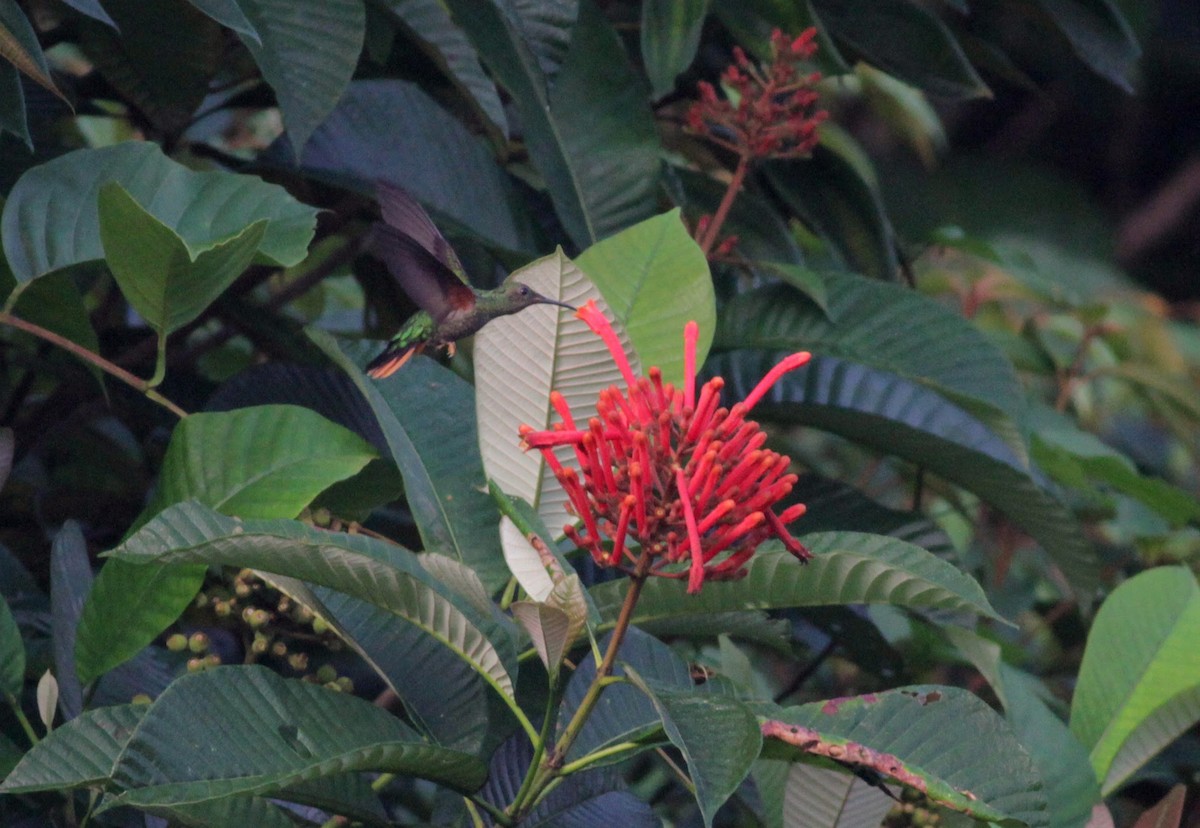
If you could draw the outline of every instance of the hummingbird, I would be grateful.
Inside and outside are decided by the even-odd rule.
[[[431,348],[446,348],[453,357],[457,340],[474,334],[494,318],[515,313],[536,304],[548,304],[575,310],[571,305],[545,297],[521,282],[510,280],[492,290],[477,290],[470,286],[458,256],[418,202],[402,188],[379,181],[377,192],[384,222],[374,225],[371,246],[407,294],[421,309],[406,321],[389,341],[384,351],[367,365],[367,375],[382,380],[397,371],[414,355]]]

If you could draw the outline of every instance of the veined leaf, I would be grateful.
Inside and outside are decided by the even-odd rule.
[[[664,380],[679,385],[683,379],[683,328],[688,321],[697,321],[700,335],[697,346],[696,365],[702,365],[707,355],[716,323],[715,299],[707,261],[699,247],[686,231],[679,214],[676,210],[644,221],[588,248],[575,261],[599,289],[616,317],[624,327],[643,364],[661,368]]]
[[[163,462],[158,489],[142,517],[152,516],[170,504],[193,499],[224,512],[247,517],[294,517],[325,488],[360,471],[375,455],[375,451],[355,434],[298,405],[258,406],[229,412],[192,414],[177,426]],[[114,560],[101,570],[80,622],[74,657],[82,680],[87,683],[132,656],[180,615],[200,587],[205,567],[141,567]]]
[[[740,580],[706,583],[699,595],[687,595],[684,582],[673,579],[652,578],[645,584],[633,618],[635,624],[652,622],[666,617],[694,615],[741,610],[866,603],[885,603],[916,608],[936,608],[970,612],[1003,621],[991,606],[977,581],[925,550],[895,538],[851,532],[832,532],[807,535],[802,540],[815,557],[804,565],[775,543],[763,544],[747,566],[748,574]],[[614,622],[627,586],[623,579],[594,586],[590,592],[607,624]]]
[[[471,606],[430,576],[412,552],[370,537],[316,530],[294,521],[244,521],[223,516],[193,501],[169,507],[110,553],[110,557],[133,564],[215,564],[248,567],[286,575],[333,589],[383,608],[414,625],[456,653],[500,692],[511,697],[516,666],[516,650],[509,632],[493,618],[479,617]]]
[[[877,828],[894,803],[885,793],[862,779],[845,772],[796,762],[788,765],[780,805],[781,810],[779,825],[783,828]]]
[[[360,369],[375,353],[374,346],[366,343],[337,343],[326,332],[309,328],[308,337],[348,375],[369,403],[405,484],[406,498],[426,549],[461,560],[476,571],[487,588],[496,590],[508,579],[497,531],[498,515],[487,493],[486,480],[471,417],[474,401],[470,385],[431,359],[415,359],[405,367],[402,378],[379,382],[369,379]]]
[[[481,452],[486,473],[506,494],[528,501],[551,530],[560,529],[565,516],[566,495],[537,451],[524,452],[519,445],[518,428],[525,423],[540,431],[558,419],[549,402],[550,390],[558,390],[570,405],[577,424],[595,416],[598,392],[623,380],[603,341],[578,320],[551,308],[533,308],[519,314],[498,318],[483,328],[475,338],[476,413]],[[612,323],[615,318],[594,283],[560,251],[515,272],[512,276],[547,297],[578,306],[593,298]],[[613,325],[621,336],[635,373],[640,373],[638,362],[619,321]],[[577,465],[572,452],[559,450],[562,462]]]
[[[765,756],[773,758],[824,757],[862,766],[915,788],[937,802],[980,819],[1008,826],[1026,825],[1032,828],[1048,826],[1047,804],[1037,772],[1005,721],[976,696],[957,687],[913,686],[885,692],[812,703],[783,709],[763,704],[760,714]]]
[[[241,0],[239,7],[258,37],[239,32],[242,41],[252,54],[264,78],[276,94],[290,141],[299,156],[311,133],[330,113],[346,89],[357,65],[365,34],[365,10],[363,0]]]
[[[1200,590],[1192,573],[1185,567],[1160,567],[1139,574],[1118,587],[1101,606],[1091,628],[1072,703],[1070,729],[1090,751],[1092,765],[1106,795],[1116,789],[1126,777],[1200,718],[1200,659],[1196,658],[1196,641],[1200,639]]]
[[[832,357],[815,356],[807,366],[782,377],[755,410],[757,418],[796,422],[836,433],[881,452],[897,455],[969,490],[996,507],[1039,542],[1074,587],[1081,602],[1088,603],[1100,581],[1094,553],[1073,513],[1029,471],[1007,442],[974,417],[932,391],[897,376]],[[726,391],[736,398],[744,396],[778,359],[776,354],[740,351],[711,356],[706,369],[725,378]]]
[[[754,715],[748,707],[735,699],[716,694],[659,685],[646,681],[632,668],[626,666],[626,672],[633,684],[649,697],[657,710],[668,738],[682,753],[686,761],[706,828],[712,825],[717,810],[734,792],[748,773],[762,746],[762,737]]]
[[[520,12],[509,2],[481,3],[464,0],[450,0],[447,4],[457,23],[468,33],[490,71],[512,95],[518,109],[532,160],[542,175],[557,212],[572,239],[581,249],[652,214],[661,166],[653,119],[641,82],[629,66],[622,45],[592,0],[582,0],[568,38],[569,46],[551,87],[537,49],[547,39],[530,37]],[[553,28],[562,33],[561,21]]]
[[[300,681],[287,681],[262,666],[219,667],[179,678],[147,711],[120,755],[112,779],[126,791],[107,800],[101,811],[122,805],[146,806],[206,803],[236,795],[274,795],[291,786],[345,771],[372,770],[411,775],[429,779],[465,792],[475,790],[483,781],[487,769],[473,756],[426,744],[395,717],[363,700]]]
[[[131,141],[100,149],[80,149],[29,169],[15,184],[5,204],[0,229],[6,256],[19,284],[67,266],[103,258],[97,202],[99,191],[108,181],[116,181],[150,213],[196,249],[237,234],[259,219],[270,221],[258,249],[260,259],[285,266],[295,265],[304,258],[315,227],[316,210],[296,201],[280,187],[264,183],[258,177],[220,172],[194,172],[167,158],[156,144]]]
[[[492,244],[508,250],[529,251],[537,249],[531,227],[512,181],[497,162],[489,146],[415,84],[390,78],[353,81],[328,119],[316,129],[300,157],[301,167],[343,184],[348,178],[356,185],[373,193],[374,183],[382,178],[398,183],[429,208],[470,230]],[[472,198],[458,197],[468,191]]]
[[[82,530],[75,520],[67,520],[53,540],[50,559],[51,581],[50,585],[52,650],[54,664],[55,694],[65,720],[72,720],[83,711],[82,679],[74,655],[82,629],[82,616],[86,609],[85,601],[90,599],[94,589],[94,579]],[[39,683],[38,695],[41,702],[43,685],[48,675],[48,671]],[[53,708],[48,713],[53,720]]]
[[[162,338],[193,320],[234,281],[251,262],[264,237],[269,220],[260,219],[229,238],[216,241],[203,249],[193,249],[173,230],[145,209],[115,180],[101,187],[99,197],[100,236],[108,265],[123,293],[133,307]]]
[[[14,794],[53,790],[67,790],[88,786],[111,788],[111,777],[117,758],[148,708],[144,705],[119,705],[89,710],[52,731],[28,752],[0,787],[0,792]]]

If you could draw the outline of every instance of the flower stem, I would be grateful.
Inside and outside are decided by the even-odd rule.
[[[151,384],[78,344],[54,332],[4,311],[0,311],[0,323],[17,328],[64,349],[81,359],[97,367],[120,380],[143,394],[149,399],[169,410],[181,419],[188,416],[187,412],[154,390]]]
[[[745,153],[740,153],[737,166],[715,214],[705,231],[697,241],[703,252],[707,258],[718,238],[720,230],[727,218],[734,201],[741,189],[749,170],[750,156]]]
[[[619,649],[633,617],[633,612],[651,567],[651,556],[648,548],[643,548],[629,580],[629,586],[603,658],[582,700],[554,747],[545,756],[526,785],[521,786],[524,796],[518,795],[508,810],[515,822],[520,820],[540,799],[548,788],[561,773],[566,757],[593,709],[614,667]]]

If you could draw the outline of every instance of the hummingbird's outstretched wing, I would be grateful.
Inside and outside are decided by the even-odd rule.
[[[378,181],[375,187],[384,222],[414,239],[427,251],[446,266],[463,282],[467,281],[465,270],[452,247],[433,223],[424,209],[406,190],[385,181]]]
[[[475,304],[475,292],[414,238],[387,224],[377,223],[373,229],[371,248],[384,262],[405,291],[416,304],[440,324],[454,310],[470,310]]]

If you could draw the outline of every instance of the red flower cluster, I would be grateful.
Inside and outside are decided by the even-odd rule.
[[[570,497],[568,509],[583,521],[583,531],[569,525],[563,530],[579,548],[587,550],[599,565],[610,567],[638,558],[626,545],[633,540],[652,557],[650,574],[674,578],[688,577],[688,593],[698,592],[705,578],[732,579],[745,575],[744,565],[762,541],[775,536],[802,562],[812,555],[787,532],[786,525],[806,512],[802,503],[775,514],[772,507],[790,492],[797,478],[786,472],[791,460],[763,447],[767,434],[745,416],[783,374],[809,362],[809,352],[792,354],[774,367],[745,400],[728,409],[718,405],[723,379],[712,378],[695,394],[697,324],[690,321],[685,328],[685,378],[682,390],[663,382],[660,370],[651,367],[647,377],[635,378],[615,332],[592,300],[576,313],[606,343],[627,385],[624,392],[614,385],[599,393],[597,416],[580,429],[563,397],[554,391],[550,398],[562,421],[546,432],[524,425],[519,429],[524,447],[539,449]],[[555,446],[573,446],[582,474],[562,464],[554,454]]]
[[[792,41],[777,28],[771,35],[772,62],[762,69],[754,65],[739,46],[733,49],[734,61],[722,75],[722,83],[736,94],[736,102],[720,98],[712,84],[703,81],[698,84],[700,98],[689,110],[686,117],[688,129],[744,157],[803,157],[809,155],[817,142],[816,127],[829,116],[827,111],[816,109],[817,94],[812,87],[822,78],[819,72],[801,73],[797,64],[812,57],[817,47],[815,41],[816,29],[811,27]]]

